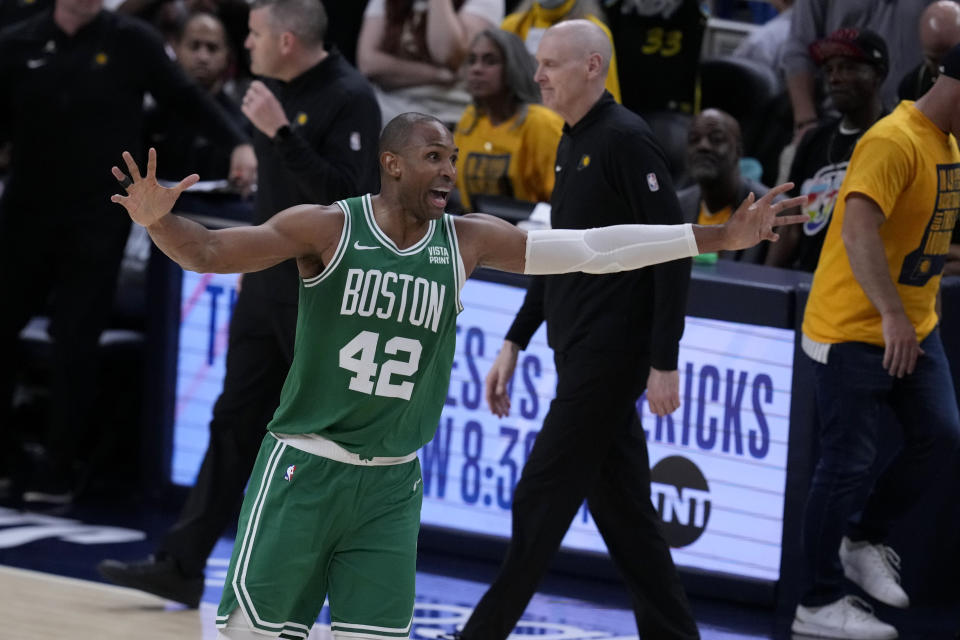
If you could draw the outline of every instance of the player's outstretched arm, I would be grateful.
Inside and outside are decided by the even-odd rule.
[[[630,270],[708,252],[748,248],[764,240],[775,241],[780,237],[771,230],[777,226],[800,223],[809,219],[806,215],[777,216],[782,212],[803,203],[803,197],[773,202],[774,198],[793,187],[789,182],[772,189],[757,201],[752,194],[745,199],[727,224],[713,226],[685,225],[619,225],[583,230],[568,229],[523,231],[501,220],[485,214],[470,214],[457,219],[457,227],[462,255],[468,274],[478,265],[508,271],[538,275],[566,273],[578,271],[599,274]]]
[[[198,180],[196,174],[189,176],[172,188],[161,187],[156,181],[156,151],[150,148],[146,175],[141,177],[138,166],[127,151],[122,154],[130,177],[116,167],[112,168],[113,175],[126,189],[128,195],[113,195],[110,200],[124,206],[133,221],[145,227],[158,248],[185,269],[205,273],[241,273],[261,270],[291,258],[320,255],[323,251],[336,243],[342,228],[342,214],[338,208],[303,205],[280,212],[262,225],[213,230],[171,212],[179,195]]]
[[[467,275],[471,274],[475,268],[482,266],[515,273],[523,273],[527,239],[527,232],[501,219],[487,214],[471,213],[454,219],[458,236],[461,255]]]

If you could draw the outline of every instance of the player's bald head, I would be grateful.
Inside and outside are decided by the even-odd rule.
[[[937,62],[952,47],[960,42],[960,3],[950,0],[940,0],[929,5],[922,13],[919,26],[921,43],[924,55],[932,61]]]
[[[611,41],[605,32],[595,23],[585,19],[576,19],[560,22],[550,27],[544,34],[543,38],[555,38],[570,55],[576,57],[587,57],[595,54],[600,56],[602,60],[602,70],[604,77],[608,71],[613,52]]]
[[[447,128],[440,120],[433,116],[414,112],[399,114],[388,123],[381,133],[379,144],[380,153],[387,152],[400,153],[413,142],[422,142],[423,134],[429,131],[437,132],[441,130],[449,135]]]

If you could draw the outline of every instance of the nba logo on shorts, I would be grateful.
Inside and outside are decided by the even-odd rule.
[[[646,179],[648,187],[651,192],[655,192],[659,190],[659,184],[655,173],[651,172],[646,175]]]
[[[291,481],[295,471],[296,467],[295,465],[291,465],[287,467],[284,477],[284,480]]]

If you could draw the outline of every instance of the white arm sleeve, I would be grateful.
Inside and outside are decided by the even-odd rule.
[[[527,231],[525,273],[532,275],[558,274],[578,271],[595,274],[609,273],[635,269],[654,264],[697,255],[699,253],[691,224],[675,225],[637,225],[619,225],[583,230],[570,230],[560,229]]]

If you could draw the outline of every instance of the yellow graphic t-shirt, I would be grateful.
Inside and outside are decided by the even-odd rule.
[[[855,341],[883,346],[881,316],[866,295],[853,274],[841,234],[847,197],[855,193],[869,197],[880,207],[886,219],[880,228],[890,275],[920,341],[936,327],[935,299],[960,204],[960,151],[954,138],[940,130],[910,102],[904,101],[888,116],[879,121],[865,133],[856,146],[838,197],[814,279],[802,326],[804,335],[815,342],[828,343]]]
[[[563,4],[551,10],[534,3],[528,11],[511,13],[505,17],[501,25],[503,30],[516,34],[525,42],[530,53],[535,55],[540,40],[545,30],[564,19],[576,3],[576,0],[566,0]],[[611,58],[605,86],[617,102],[621,103],[621,96],[615,52]],[[612,35],[608,27],[598,17],[588,14],[584,18],[598,25],[606,34],[612,45],[613,41]]]
[[[517,127],[518,114],[495,127],[487,116],[481,116],[468,134],[462,133],[475,121],[476,113],[474,105],[468,106],[457,126],[454,138],[459,151],[457,184],[465,210],[472,211],[472,197],[476,195],[501,195],[531,202],[549,202],[554,185],[556,151],[562,133],[563,121],[559,115],[541,105],[530,104],[523,122]]]

